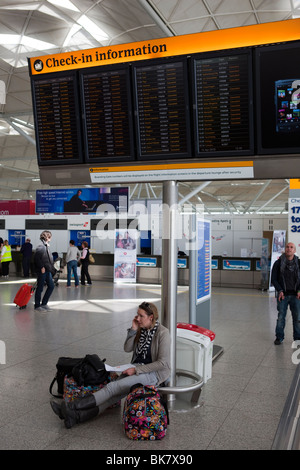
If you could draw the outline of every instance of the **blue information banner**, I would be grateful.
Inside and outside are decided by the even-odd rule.
[[[210,221],[202,220],[197,220],[197,303],[201,302],[211,297],[211,225]]]
[[[39,190],[36,191],[36,213],[95,213],[101,211],[107,212],[126,213],[128,210],[128,187],[119,187],[115,188],[105,187],[99,188],[75,188],[61,189]],[[102,204],[106,205],[101,208]]]
[[[90,238],[90,230],[71,230],[70,233],[70,239],[75,241],[75,246],[80,247],[81,247],[83,241],[87,241],[89,246],[90,246],[91,243]]]
[[[8,241],[10,245],[17,246],[22,246],[22,245],[25,241],[25,230],[20,230],[10,229],[8,232]]]

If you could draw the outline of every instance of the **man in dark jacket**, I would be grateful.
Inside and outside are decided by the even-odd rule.
[[[293,337],[294,341],[300,340],[300,259],[295,255],[296,251],[296,246],[292,243],[286,243],[285,251],[273,265],[271,276],[271,282],[277,293],[277,302],[278,318],[275,332],[276,338],[274,344],[278,345],[282,343],[284,339],[284,332],[287,309],[289,305],[292,314],[293,322]]]
[[[22,263],[23,269],[23,273],[24,277],[29,277],[30,268],[30,264],[32,255],[32,246],[31,241],[28,237],[25,242],[22,246],[20,252],[21,252],[23,256]]]
[[[37,285],[35,293],[35,302],[34,309],[40,311],[48,311],[52,309],[47,305],[54,288],[54,284],[52,276],[55,272],[53,264],[53,257],[49,250],[49,246],[52,236],[51,232],[47,231],[43,231],[40,236],[41,243],[36,249],[34,257],[34,262],[37,275]],[[46,282],[47,288],[41,303],[42,292]]]

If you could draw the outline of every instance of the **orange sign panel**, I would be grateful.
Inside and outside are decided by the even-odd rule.
[[[252,46],[300,39],[300,19],[289,20],[220,30],[192,34],[158,39],[90,49],[50,55],[45,55],[29,59],[30,73],[34,75],[105,65],[149,59],[191,54],[210,51]]]

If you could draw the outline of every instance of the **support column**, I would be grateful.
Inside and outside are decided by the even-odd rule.
[[[176,346],[177,324],[177,263],[178,251],[176,233],[178,214],[178,189],[176,181],[165,181],[163,184],[163,201],[162,224],[162,314],[162,324],[169,329],[171,340],[171,366],[170,387],[176,387]],[[175,400],[176,396],[172,394],[168,396],[169,401]]]

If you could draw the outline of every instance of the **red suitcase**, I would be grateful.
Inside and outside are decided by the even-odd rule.
[[[27,308],[26,307],[35,289],[34,286],[30,285],[26,283],[22,285],[20,289],[18,291],[14,299],[14,303],[21,309]]]

